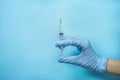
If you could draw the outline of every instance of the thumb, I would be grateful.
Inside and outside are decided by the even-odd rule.
[[[68,57],[62,57],[58,59],[58,62],[63,63],[67,63],[74,64],[75,62],[75,58],[78,56],[72,56]]]

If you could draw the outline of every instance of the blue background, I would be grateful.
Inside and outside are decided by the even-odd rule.
[[[90,71],[78,66],[67,64],[58,63],[57,60],[59,58],[60,54],[60,50],[56,48],[55,48],[54,44],[58,41],[58,28],[59,18],[62,17],[63,21],[63,25],[64,29],[65,37],[70,37],[85,38],[90,40],[93,47],[97,53],[97,54],[101,56],[105,56],[112,59],[119,59],[120,61],[120,1],[118,0],[0,0],[0,80],[120,80],[120,78],[119,77],[106,74],[97,73]],[[64,53],[74,53],[75,49],[71,48],[64,51]]]

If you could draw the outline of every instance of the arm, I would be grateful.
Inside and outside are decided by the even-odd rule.
[[[110,60],[108,58],[99,56],[92,47],[89,41],[87,40],[82,40],[74,38],[72,38],[68,39],[60,40],[56,45],[57,48],[58,46],[61,50],[61,46],[63,48],[67,46],[73,46],[77,47],[80,52],[80,54],[78,55],[67,57],[60,57],[60,59],[58,61],[62,63],[66,63],[73,64],[84,67],[85,68],[93,71],[105,73],[109,73],[117,75],[120,75],[120,61]]]
[[[112,74],[119,75],[120,77],[120,60],[108,60],[107,68],[107,72]]]

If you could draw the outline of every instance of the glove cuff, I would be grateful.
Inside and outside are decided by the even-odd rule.
[[[107,71],[107,67],[108,59],[104,57],[103,57],[99,60],[98,64],[98,68],[97,71],[99,72],[106,73]]]

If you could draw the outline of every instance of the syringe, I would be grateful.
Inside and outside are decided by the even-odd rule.
[[[63,33],[62,26],[62,19],[60,17],[59,24],[59,40],[62,40],[64,35]],[[61,47],[61,58],[63,55],[63,47]]]

